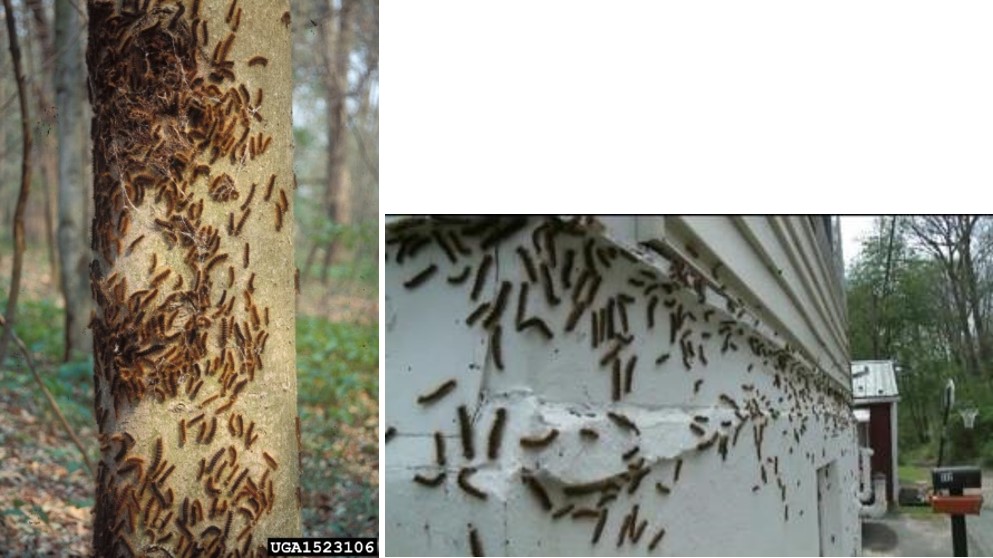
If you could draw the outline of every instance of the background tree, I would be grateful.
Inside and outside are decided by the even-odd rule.
[[[938,448],[932,443],[941,427],[941,391],[948,378],[954,378],[958,387],[959,408],[974,406],[981,409],[975,435],[981,438],[985,432],[993,433],[993,396],[987,349],[990,343],[989,312],[991,302],[990,220],[984,217],[966,216],[923,216],[910,218],[880,217],[873,233],[863,241],[861,254],[849,271],[847,285],[852,359],[894,359],[902,366],[898,378],[901,397],[900,413],[901,453],[929,455]],[[993,443],[986,449],[959,443],[953,451],[978,451],[953,457],[970,458],[981,454],[993,465]],[[961,428],[961,420],[951,420],[952,430]]]
[[[34,129],[34,136],[39,139],[34,144],[33,156],[34,160],[33,166],[38,168],[43,206],[44,236],[51,276],[57,283],[60,277],[58,256],[55,238],[55,208],[56,204],[54,183],[56,179],[56,108],[54,103],[52,81],[47,79],[31,80],[31,94],[37,108]],[[24,0],[29,11],[32,31],[28,44],[28,74],[33,75],[46,75],[51,72],[47,70],[54,64],[55,52],[50,21],[41,0]]]
[[[13,217],[13,228],[14,250],[11,267],[11,285],[5,313],[6,323],[0,335],[0,364],[4,359],[14,326],[23,268],[23,257],[25,246],[24,213],[30,191],[31,179],[31,156],[32,137],[29,123],[30,119],[26,89],[14,11],[9,0],[3,0],[10,53],[17,87],[17,95],[21,117],[22,145],[22,155],[20,188]]]
[[[72,356],[89,353],[92,346],[92,339],[87,324],[92,306],[87,272],[90,256],[87,245],[89,214],[86,200],[90,192],[90,179],[85,167],[85,154],[89,146],[85,115],[83,43],[82,21],[79,9],[71,0],[55,0],[55,68],[54,77],[57,109],[59,116],[57,128],[58,152],[57,176],[58,180],[58,242],[62,291],[65,302],[65,348],[63,360],[68,361]]]
[[[319,276],[322,285],[328,285],[333,264],[357,257],[372,257],[378,243],[367,234],[363,236],[356,225],[371,215],[378,215],[378,199],[367,195],[378,188],[378,143],[375,139],[378,135],[378,1],[339,0],[321,0],[297,9],[308,32],[303,34],[306,48],[296,50],[299,56],[316,59],[323,72],[311,77],[298,76],[303,86],[317,96],[317,109],[322,113],[326,133],[323,139],[326,152],[323,177],[308,177],[303,181],[315,189],[315,206],[322,208],[314,223],[317,234],[308,236],[310,244],[303,268],[303,276],[309,276],[321,253]]]
[[[94,548],[96,555],[143,555],[162,547],[170,554],[265,555],[265,538],[300,534],[294,324],[292,188],[290,22],[288,1],[258,0],[148,3],[89,0],[90,36],[87,57],[94,115],[95,262],[90,270],[98,311],[93,324],[97,421],[103,443],[97,478]]]

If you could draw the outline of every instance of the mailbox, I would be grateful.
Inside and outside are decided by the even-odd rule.
[[[981,488],[981,471],[979,467],[963,466],[952,466],[932,469],[932,475],[933,487],[935,491],[944,490],[948,490],[953,494],[956,492],[961,495],[964,488]]]
[[[968,556],[966,533],[965,515],[979,515],[984,497],[977,494],[964,494],[963,490],[968,488],[975,489],[981,488],[981,473],[979,467],[961,466],[941,467],[932,469],[932,480],[935,493],[931,498],[932,509],[936,512],[949,514],[951,517],[953,556]]]

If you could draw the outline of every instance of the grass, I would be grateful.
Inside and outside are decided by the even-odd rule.
[[[900,465],[898,468],[898,477],[901,483],[911,485],[921,482],[925,482],[930,483],[931,477],[930,467],[928,467],[913,465]]]

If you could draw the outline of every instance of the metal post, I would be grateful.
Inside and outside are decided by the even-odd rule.
[[[947,436],[947,425],[951,404],[946,396],[943,412],[943,417],[938,458],[937,467],[941,467],[943,462],[945,444]]]
[[[968,556],[967,540],[966,535],[966,523],[964,515],[951,515],[952,538],[953,546],[953,556],[960,557],[964,557]],[[962,488],[953,488],[948,492],[952,496],[962,496],[963,492]]]

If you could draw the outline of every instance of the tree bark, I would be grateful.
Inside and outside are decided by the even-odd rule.
[[[62,291],[65,299],[65,348],[63,358],[67,361],[75,356],[91,352],[93,338],[87,325],[92,308],[87,267],[90,255],[86,242],[87,229],[86,224],[87,209],[86,202],[90,180],[85,170],[84,154],[87,146],[83,91],[85,84],[80,30],[82,24],[79,12],[70,4],[70,0],[55,0],[55,23],[56,63],[55,79],[56,103],[59,116],[58,131],[58,229],[57,234],[59,250]]]
[[[94,553],[99,556],[166,555],[266,556],[266,538],[300,536],[299,423],[296,414],[294,316],[290,28],[288,0],[195,1],[148,3],[90,0],[87,60],[94,113],[92,136],[95,208],[91,278],[97,309],[93,322],[95,405],[101,441],[94,526]]]
[[[3,362],[14,325],[21,280],[25,245],[24,214],[30,190],[31,172],[31,153],[32,139],[25,87],[25,80],[21,63],[21,55],[17,37],[15,15],[10,0],[3,0],[5,11],[10,51],[16,79],[21,121],[23,145],[21,172],[21,183],[13,219],[14,252],[12,262],[11,283],[6,312],[6,324],[0,337],[0,363]]]

